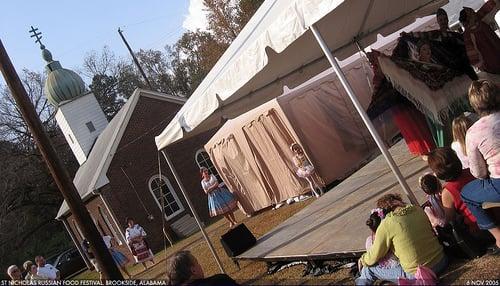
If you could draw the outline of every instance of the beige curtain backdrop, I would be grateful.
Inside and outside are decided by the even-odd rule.
[[[298,177],[292,162],[292,154],[289,147],[294,141],[303,146],[306,154],[323,180],[327,183],[343,178],[356,169],[378,151],[368,132],[334,74],[330,72],[321,74],[291,91],[285,91],[283,95],[264,104],[227,122],[207,143],[205,147],[220,174],[230,189],[240,201],[241,209],[248,214],[308,191],[307,181]],[[371,92],[365,77],[372,78],[369,67],[363,69],[362,62],[358,61],[349,65],[344,69],[362,105],[367,108],[371,100]],[[386,114],[374,121],[384,139],[389,142],[398,132],[390,117]]]
[[[300,195],[307,187],[307,182],[297,177],[295,173],[295,168],[292,162],[292,154],[288,147],[295,141],[292,137],[288,128],[284,125],[274,109],[270,109],[259,117],[243,127],[243,131],[246,141],[249,145],[260,172],[268,187],[274,195],[276,202],[280,202],[292,197]]]
[[[238,199],[240,208],[245,214],[251,214],[258,210],[272,205],[275,200],[273,194],[269,192],[263,181],[262,181],[254,162],[250,162],[245,154],[240,147],[233,134],[229,134],[226,138],[215,144],[213,148],[207,149],[212,161],[226,185]]]
[[[357,167],[376,147],[374,142],[337,78],[332,76],[326,78],[318,85],[312,88],[284,95],[276,99],[294,130],[321,176],[327,183],[345,176]],[[371,100],[371,92],[366,80],[366,74],[370,69],[363,69],[361,63],[352,67],[347,74],[348,80],[353,84],[353,88],[363,106],[367,107]]]

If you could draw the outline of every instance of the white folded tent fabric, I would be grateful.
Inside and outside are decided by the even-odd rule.
[[[279,95],[284,85],[293,88],[327,68],[328,63],[312,34],[307,32],[311,25],[315,24],[329,48],[340,58],[345,58],[355,53],[357,49],[354,41],[355,37],[361,45],[366,47],[375,42],[378,34],[387,35],[410,24],[418,17],[431,14],[447,0],[277,0],[267,0],[262,5],[174,118],[161,134],[155,138],[159,150],[172,143],[220,125],[223,120],[235,117]]]

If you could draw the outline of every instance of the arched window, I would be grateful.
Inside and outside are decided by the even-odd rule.
[[[115,238],[119,245],[122,245],[122,241],[120,239],[115,227],[114,227],[109,218],[109,217],[105,211],[99,206],[98,209],[98,211],[108,230],[111,235],[111,236]]]
[[[84,237],[82,232],[75,220],[73,219],[72,221],[74,228],[80,239],[81,240],[83,240]]]
[[[210,172],[211,173],[215,175],[219,182],[222,182],[221,178],[218,173],[207,152],[203,149],[199,149],[196,153],[195,156],[195,160],[199,168],[204,167],[206,167]]]
[[[155,175],[149,180],[148,184],[149,188],[159,207],[161,210],[161,199],[163,196],[164,202],[164,208],[167,221],[183,211],[185,210],[178,197],[168,179],[164,176]]]

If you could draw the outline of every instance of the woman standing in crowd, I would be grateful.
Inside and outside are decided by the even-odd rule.
[[[136,263],[142,263],[145,269],[147,269],[146,261],[151,261],[154,266],[154,256],[145,238],[146,238],[147,234],[142,227],[134,222],[134,219],[129,217],[126,220],[128,226],[125,232],[127,242],[131,250],[134,257]]]
[[[500,94],[499,87],[490,81],[481,80],[472,82],[469,92],[469,100],[472,107],[481,118],[470,127],[466,135],[466,148],[469,161],[470,170],[472,174],[476,179],[465,186],[461,195],[463,200],[477,220],[479,228],[488,230],[494,237],[496,241],[496,246],[492,251],[498,253],[500,245],[500,229],[497,223],[486,212],[482,207],[482,202],[500,202]]]
[[[8,267],[7,272],[7,273],[11,280],[22,280],[22,273],[18,266],[16,265],[12,265]]]
[[[397,282],[398,278],[402,278],[413,279],[418,267],[423,266],[430,268],[438,276],[446,267],[448,262],[442,247],[436,237],[428,220],[426,215],[420,207],[411,205],[406,205],[398,194],[388,194],[377,200],[377,207],[384,209],[389,212],[386,217],[382,220],[376,232],[375,239],[372,246],[359,260],[360,268],[360,276],[356,281],[356,285],[372,285],[375,280],[379,279]],[[378,263],[392,250],[399,260],[401,265],[396,267],[388,268],[381,267]]]
[[[28,274],[26,275],[25,280],[43,280],[45,279],[37,274],[37,270],[38,270],[36,265],[32,264],[30,267],[30,270]]]
[[[29,280],[31,278],[29,278],[31,270],[31,266],[33,265],[33,262],[29,260],[28,260],[23,263],[23,269],[22,276],[25,277],[25,280]]]
[[[226,188],[221,186],[220,185],[217,179],[214,175],[209,173],[208,169],[205,167],[200,167],[200,173],[202,178],[201,183],[202,188],[208,197],[208,202],[209,216],[214,217],[219,215],[223,215],[230,223],[230,229],[237,225],[237,222],[234,216],[234,211],[237,207],[237,202],[234,197],[232,193]]]
[[[464,34],[464,39],[466,50],[470,63],[479,69],[488,73],[496,74],[500,74],[500,39],[498,36],[488,24],[483,21],[483,18],[492,11],[494,10],[497,4],[495,0],[488,0],[476,13],[473,9],[466,7],[460,12],[459,20],[465,29]]]

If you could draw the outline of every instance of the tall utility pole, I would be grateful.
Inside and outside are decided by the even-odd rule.
[[[82,201],[62,162],[56,152],[46,132],[45,132],[41,122],[10,60],[1,40],[0,41],[0,68],[5,80],[9,87],[19,109],[51,173],[54,180],[68,205],[70,210],[81,229],[85,237],[89,242],[92,251],[103,272],[105,279],[121,280],[123,277],[113,260],[111,255]]]
[[[122,31],[119,27],[118,29],[118,32],[123,41],[127,48],[133,59],[135,64],[139,70],[144,79],[151,90],[153,90],[153,88],[145,73],[135,55],[128,43],[123,34],[123,29]]]

